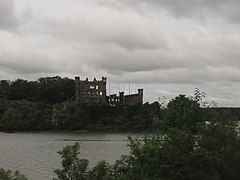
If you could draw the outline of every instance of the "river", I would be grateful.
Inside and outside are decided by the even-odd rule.
[[[94,165],[101,160],[105,160],[110,163],[114,163],[116,159],[120,159],[121,155],[129,153],[129,147],[127,147],[128,140],[128,136],[136,137],[140,137],[140,134],[122,133],[57,133],[46,132],[42,133],[0,133],[0,168],[2,168],[14,170],[18,170],[29,178],[29,180],[49,180],[55,177],[54,169],[61,167],[61,158],[57,152],[67,145],[71,145],[76,142],[80,142],[80,158],[88,159],[90,162],[90,167]]]

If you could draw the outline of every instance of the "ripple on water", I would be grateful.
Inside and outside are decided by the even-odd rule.
[[[137,136],[141,136],[140,134],[136,134],[92,133],[14,133],[10,134],[4,133],[0,133],[0,167],[7,168],[14,170],[18,170],[22,173],[26,175],[30,180],[46,180],[51,179],[55,176],[53,172],[55,168],[61,168],[60,162],[61,162],[60,156],[56,153],[66,145],[70,145],[76,142],[80,142],[80,158],[84,158],[90,160],[90,166],[95,165],[98,161],[102,160],[106,160],[107,162],[112,163],[117,159],[119,159],[122,154],[126,154],[129,152],[129,148],[126,146],[127,142],[127,136],[130,135],[135,137]]]

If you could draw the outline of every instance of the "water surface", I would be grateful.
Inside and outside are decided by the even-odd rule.
[[[129,135],[135,137],[140,136],[140,134],[131,134],[109,133],[45,133],[0,133],[0,168],[3,168],[22,171],[20,172],[24,174],[31,180],[46,180],[51,179],[55,176],[53,172],[55,168],[60,168],[60,164],[61,160],[59,154],[56,153],[65,146],[74,144],[76,142],[80,142],[80,158],[84,158],[90,160],[90,166],[94,165],[101,160],[105,160],[110,163],[114,163],[116,159],[119,159],[121,155],[129,153],[129,149],[127,146],[128,141],[127,140]]]

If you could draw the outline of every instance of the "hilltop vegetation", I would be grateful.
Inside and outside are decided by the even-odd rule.
[[[92,104],[81,104],[74,100],[75,89],[74,84],[74,80],[66,78],[62,78],[57,76],[57,77],[40,78],[38,81],[29,81],[18,79],[12,82],[4,80],[0,81],[0,131],[21,131],[44,130],[86,130],[101,131],[105,130],[109,131],[152,131],[154,128],[154,121],[160,117],[160,108],[159,103],[156,102],[151,104],[148,103],[129,106],[112,106]]]
[[[40,78],[36,81],[29,81],[21,79],[16,79],[15,81],[1,80],[0,83],[0,99],[9,100],[9,101],[24,100],[32,102],[40,102],[48,104],[52,104],[61,103],[72,98],[74,96],[75,92],[75,84],[74,80],[67,78],[62,78],[58,76],[53,77],[41,78]]]
[[[82,104],[74,99],[75,89],[75,84],[74,80],[67,78],[62,78],[57,76],[55,77],[40,78],[36,81],[30,81],[19,79],[14,81],[0,80],[0,131],[28,131],[51,130],[81,130],[104,131],[148,131],[153,132],[161,126],[167,127],[168,126],[180,126],[185,125],[194,121],[202,121],[203,115],[205,119],[211,118],[212,114],[224,112],[238,120],[240,116],[239,109],[229,109],[223,108],[219,109],[211,108],[197,108],[202,97],[202,93],[197,90],[195,93],[195,97],[189,98],[182,96],[177,97],[179,101],[182,100],[181,104],[177,105],[184,111],[188,111],[188,107],[184,109],[185,105],[192,104],[192,108],[189,117],[185,117],[182,122],[178,119],[183,115],[179,112],[173,116],[174,113],[170,114],[166,109],[172,108],[172,102],[169,103],[167,108],[163,108],[159,102],[131,105],[112,106],[93,104]],[[159,123],[163,122],[167,124]]]

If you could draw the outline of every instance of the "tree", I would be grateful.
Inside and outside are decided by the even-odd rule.
[[[61,156],[63,158],[62,163],[62,165],[63,169],[56,169],[55,172],[58,176],[58,179],[61,180],[77,180],[86,179],[87,173],[88,160],[78,158],[80,146],[79,143],[75,143],[75,144],[71,146],[67,146],[62,149],[62,150],[58,152]]]
[[[83,170],[79,171],[75,168],[67,168],[71,170],[76,170],[80,173],[74,179],[91,179],[108,180],[115,179],[120,180],[143,179],[156,180],[154,179],[167,180],[236,180],[240,178],[240,144],[239,129],[236,122],[228,117],[221,115],[215,115],[207,121],[202,121],[200,117],[202,112],[198,102],[184,96],[180,95],[170,102],[168,106],[168,111],[165,117],[165,122],[170,122],[173,124],[166,124],[167,131],[151,135],[141,139],[129,139],[130,154],[123,157],[114,164],[110,165],[103,161],[91,169],[87,169],[85,165]],[[71,154],[77,154],[76,151],[79,150],[79,145],[72,145],[78,148],[68,149],[70,156],[63,156],[69,158],[71,164],[67,167],[77,167],[76,162],[81,162],[78,158],[71,160]]]
[[[9,170],[5,170],[1,168],[0,171],[0,179],[3,180],[27,180],[26,176],[22,174],[18,171],[13,172]]]
[[[50,105],[42,103],[38,103],[25,101],[21,100],[23,101],[0,101],[0,130],[5,131],[16,131],[37,130],[46,130],[51,128],[52,114],[52,108]]]
[[[9,94],[10,82],[6,80],[1,80],[0,83],[0,100],[2,98],[6,99],[8,92]]]
[[[54,76],[56,77],[39,78],[39,90],[40,96],[42,100],[51,104],[60,103],[70,99],[74,96],[75,92],[75,84],[74,80],[67,78],[62,78],[58,76]]]
[[[162,127],[164,130],[168,130],[172,128],[182,129],[187,128],[193,130],[191,131],[195,131],[195,126],[196,122],[200,122],[203,121],[202,115],[202,111],[198,102],[198,101],[192,99],[187,97],[184,95],[180,95],[173,99],[168,103],[167,108],[163,117],[163,123]]]

